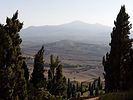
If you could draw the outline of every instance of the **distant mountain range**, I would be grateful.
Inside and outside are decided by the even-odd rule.
[[[51,42],[55,42],[61,40],[70,40],[79,41],[87,43],[106,44],[108,43],[110,39],[111,27],[105,26],[106,25],[96,24],[90,24],[79,21],[74,21],[69,23],[60,25],[53,25],[37,26],[31,26],[22,30],[21,32],[21,36],[23,40],[23,42],[28,41],[43,43]]]
[[[37,26],[33,26],[23,29],[20,34],[23,40],[21,47],[22,47],[22,54],[27,57],[27,62],[29,66],[33,66],[33,58],[36,53],[41,47],[43,45],[44,45],[45,51],[45,57],[44,55],[45,62],[45,66],[48,66],[49,64],[50,55],[52,54],[58,56],[59,56],[60,59],[62,63],[65,68],[64,74],[65,74],[67,78],[74,78],[82,80],[87,80],[91,78],[95,78],[100,76],[103,77],[102,72],[103,74],[102,57],[107,53],[105,52],[109,52],[109,47],[108,45],[110,41],[110,33],[112,32],[112,28],[104,25],[98,24],[90,24],[79,21],[75,21],[70,23],[59,25],[55,25]],[[29,67],[30,71],[34,67]]]
[[[23,40],[22,46],[23,54],[32,56],[40,49],[43,44],[45,48],[46,59],[47,58],[52,54],[54,54],[60,56],[64,63],[69,64],[89,65],[92,64],[96,65],[101,64],[102,58],[109,49],[109,47],[108,45],[110,41],[110,33],[112,32],[112,28],[104,25],[98,24],[90,24],[79,21],[75,21],[70,23],[60,25],[56,25],[36,26],[32,26],[22,30],[21,32],[21,36]]]

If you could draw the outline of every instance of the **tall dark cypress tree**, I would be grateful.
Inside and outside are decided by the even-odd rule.
[[[51,93],[52,95],[55,90],[55,86],[54,86],[56,83],[55,73],[55,69],[60,65],[60,60],[59,62],[58,56],[55,60],[53,55],[52,54],[50,57],[50,69],[48,71],[48,86],[47,87],[50,93]]]
[[[45,79],[46,80],[44,76],[44,48],[42,45],[42,47],[37,53],[35,56],[34,61],[34,67],[31,80],[31,84],[32,82],[34,87],[39,88],[43,86],[38,86],[42,84],[40,83],[45,83]]]
[[[133,90],[133,83],[132,85],[133,81],[133,77],[132,79],[133,73],[133,49],[131,49],[128,57],[127,58],[127,59],[124,63],[124,65],[127,67],[124,67],[123,71],[122,69],[123,75],[122,74],[123,81],[123,85],[122,83],[123,87],[123,90]]]
[[[63,75],[63,69],[62,71],[63,66],[60,64],[56,69],[56,73],[55,77],[56,81],[56,87],[57,87],[55,91],[56,96],[57,95],[61,95],[65,97],[64,98],[68,97],[67,96],[66,92],[67,94],[66,87],[66,79]]]
[[[50,56],[50,57],[50,69],[48,71],[48,90],[51,91],[49,92],[53,94],[53,93],[55,90],[55,86],[54,86],[56,83],[56,79],[55,75],[56,67],[57,69],[60,64],[60,62],[58,56],[55,60],[53,55]]]
[[[71,96],[72,89],[70,79],[68,77],[67,89],[67,98],[68,100]]]
[[[22,67],[23,63],[23,59],[21,55],[21,52],[20,45],[22,41],[20,37],[18,32],[22,29],[23,23],[20,23],[18,19],[18,11],[12,16],[14,17],[10,18],[7,17],[6,21],[6,25],[0,25],[0,99],[3,100],[15,100],[17,99],[22,100],[26,100],[28,99],[27,92],[27,88],[25,79],[24,75],[24,71]]]
[[[29,77],[29,71],[27,65],[25,61],[23,61],[23,66],[24,72],[24,76],[27,83],[28,85]]]
[[[76,87],[73,83],[72,88],[72,97],[76,97]]]
[[[133,83],[132,85],[133,81],[133,77],[132,79],[133,73],[133,49],[131,49],[130,52],[130,58],[128,59],[130,59],[128,64],[130,65],[126,68],[127,74],[126,72],[125,78],[126,84],[125,85],[128,89],[132,89],[133,91]]]
[[[109,55],[107,52],[106,57],[103,58],[103,63],[105,74],[105,88],[106,92],[109,92],[121,90],[123,87],[124,82],[123,77],[124,74],[123,71],[127,65],[125,64],[125,60],[126,62],[129,55],[130,50],[132,46],[132,41],[129,37],[131,26],[130,22],[128,21],[129,17],[125,10],[125,6],[121,6],[121,8],[119,14],[117,16],[116,21],[114,21],[115,28],[114,26],[113,31],[111,34],[111,44],[110,42],[111,49]]]
[[[66,79],[63,75],[63,71],[62,70],[63,66],[61,64],[58,55],[55,60],[52,54],[51,56],[50,59],[50,68],[48,72],[48,89],[50,93],[56,96],[59,96],[60,95],[64,97],[65,99],[67,97],[66,94],[67,96],[66,91],[67,93],[66,88]]]
[[[56,69],[56,76],[55,74],[56,82],[59,83],[63,78],[63,76],[62,65],[59,65]]]
[[[81,94],[82,96],[83,94],[83,82],[81,82],[80,90]]]

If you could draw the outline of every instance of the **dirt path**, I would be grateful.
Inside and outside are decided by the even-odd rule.
[[[84,99],[87,100],[99,100],[99,97],[95,97],[95,98]]]

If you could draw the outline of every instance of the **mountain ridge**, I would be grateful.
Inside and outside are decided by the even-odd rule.
[[[32,25],[25,28],[24,29],[30,28],[41,27],[55,26],[59,26],[73,24],[83,24],[94,25],[98,25],[108,27],[112,28],[110,27],[112,26],[105,25],[98,23],[89,23],[78,20],[75,20],[73,21],[61,24],[53,25],[55,24],[51,25],[40,25],[38,26]]]
[[[31,26],[22,30],[20,33],[21,37],[22,37],[23,41],[32,40],[34,40],[38,42],[40,41],[45,42],[54,42],[60,40],[74,40],[78,41],[87,42],[87,43],[91,42],[94,43],[92,42],[101,43],[99,42],[106,44],[109,40],[109,38],[110,34],[109,36],[111,29],[112,28],[104,25],[98,24],[89,24],[84,22],[78,21],[74,21],[72,22],[59,25],[53,25],[37,26]]]

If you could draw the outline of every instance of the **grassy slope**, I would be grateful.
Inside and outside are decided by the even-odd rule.
[[[129,91],[131,92],[124,92],[112,93],[106,94],[101,96],[100,99],[101,100],[133,100],[133,91]]]

